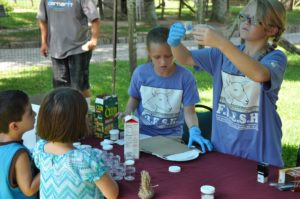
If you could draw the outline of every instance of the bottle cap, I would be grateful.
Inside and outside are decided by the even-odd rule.
[[[135,161],[133,160],[126,160],[125,163],[125,165],[130,166],[134,165],[135,163]]]
[[[181,171],[181,167],[177,166],[170,166],[168,169],[169,172],[173,173],[177,173]]]
[[[215,192],[215,187],[208,185],[203,185],[202,187],[201,185],[200,191],[205,194],[214,194]]]
[[[93,147],[90,145],[84,144],[79,146],[81,147],[79,148],[86,149],[91,149]]]
[[[74,142],[73,145],[74,147],[79,148],[81,144],[80,142]]]
[[[106,151],[108,150],[112,150],[113,148],[113,146],[109,144],[105,144],[107,145],[103,145],[102,149]]]
[[[100,141],[100,145],[102,146],[106,145],[110,145],[113,144],[113,141],[108,139],[104,139],[101,143]]]

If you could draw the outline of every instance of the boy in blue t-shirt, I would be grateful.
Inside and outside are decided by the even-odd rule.
[[[159,27],[151,30],[147,36],[147,48],[150,61],[137,67],[133,74],[129,89],[129,99],[124,116],[136,112],[140,122],[140,132],[147,135],[154,136],[160,135],[165,136],[173,136],[182,137],[184,118],[189,129],[189,139],[188,146],[191,147],[194,142],[199,144],[204,153],[206,146],[210,152],[212,148],[211,142],[201,136],[201,131],[198,126],[198,119],[195,110],[195,104],[199,102],[199,97],[196,82],[191,72],[179,65],[174,63],[171,49],[167,42],[169,32],[168,28]]]
[[[36,113],[32,109],[29,99],[26,93],[18,90],[6,90],[0,92],[0,163],[0,198],[10,199],[37,198],[37,193],[39,189],[40,179],[40,174],[34,175],[34,167],[28,150],[22,143],[22,136],[25,132],[34,128],[34,125]]]

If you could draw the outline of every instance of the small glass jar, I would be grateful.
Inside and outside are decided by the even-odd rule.
[[[133,160],[126,160],[124,164],[125,170],[125,174],[124,179],[127,181],[133,181],[135,178],[135,172],[136,172],[134,164],[135,164],[135,161]]]
[[[214,199],[215,187],[208,185],[205,185],[201,186],[200,190],[201,192],[201,199]]]

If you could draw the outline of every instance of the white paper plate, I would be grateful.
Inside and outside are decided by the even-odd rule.
[[[176,161],[180,162],[185,161],[189,161],[195,159],[199,156],[200,151],[197,149],[195,149],[193,150],[181,153],[168,156],[164,158],[163,159],[171,161]]]

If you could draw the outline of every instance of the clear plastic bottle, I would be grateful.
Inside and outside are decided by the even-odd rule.
[[[205,185],[201,186],[200,190],[201,192],[201,199],[214,199],[215,187],[208,185]]]

